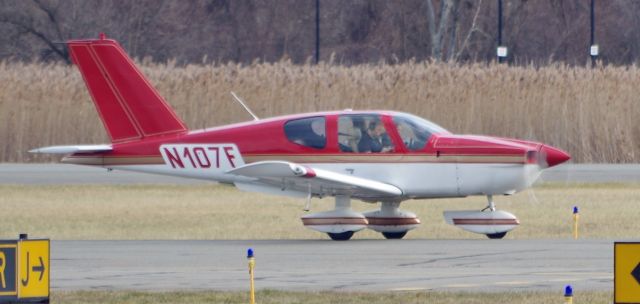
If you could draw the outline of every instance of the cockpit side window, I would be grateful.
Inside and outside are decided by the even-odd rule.
[[[341,115],[338,119],[338,145],[341,152],[366,153],[381,153],[394,151],[394,146],[379,115],[369,114],[350,114],[348,115]]]
[[[359,152],[357,147],[362,134],[362,129],[354,124],[353,116],[347,116],[343,115],[338,118],[338,145],[341,152]]]
[[[448,133],[446,130],[437,125],[418,117],[406,114],[404,115],[398,115],[393,117],[393,121],[402,140],[408,150],[415,151],[422,150],[425,146],[432,134],[437,133]]]
[[[312,117],[310,118],[306,118],[291,120],[285,123],[284,128],[285,134],[289,141],[301,145],[317,149],[323,149],[326,145],[326,121],[324,117]]]

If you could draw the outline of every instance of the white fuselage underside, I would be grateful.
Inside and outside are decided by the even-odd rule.
[[[403,196],[399,200],[418,198],[463,197],[473,195],[495,195],[512,194],[530,187],[538,179],[542,169],[536,164],[446,163],[325,163],[304,163],[309,167],[322,169],[344,174],[351,174],[355,176],[389,184],[399,187],[403,192]],[[239,183],[252,183],[253,181],[245,177],[226,173],[220,170],[208,170],[187,168],[177,169],[167,165],[118,165],[107,167],[113,169],[176,176],[214,181],[228,184]],[[256,187],[257,191],[273,194],[278,193],[267,189],[276,187],[269,186],[265,188]],[[304,197],[304,192],[299,194]]]

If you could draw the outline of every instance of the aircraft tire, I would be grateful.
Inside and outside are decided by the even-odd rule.
[[[354,232],[355,231],[345,231],[347,232],[337,233],[327,233],[332,240],[337,241],[344,241],[348,240],[353,236]]]
[[[408,231],[403,231],[405,232],[382,232],[383,236],[387,239],[401,239],[406,235]]]
[[[486,236],[490,239],[500,239],[504,238],[507,233],[508,232],[501,232],[503,233],[486,234]]]

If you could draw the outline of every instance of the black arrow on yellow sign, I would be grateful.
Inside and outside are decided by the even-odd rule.
[[[27,274],[26,279],[21,279],[21,282],[23,286],[27,286],[29,282],[29,274],[31,271],[36,272],[40,272],[40,275],[38,281],[42,281],[45,270],[44,262],[42,258],[43,257],[39,257],[40,266],[33,266],[30,271],[29,267],[29,263],[30,259],[29,256],[29,252],[27,252],[27,262],[26,266],[27,270],[26,269]]]
[[[639,285],[640,283],[640,261],[638,264],[631,273],[631,274],[638,283]]]
[[[42,281],[45,270],[44,262],[43,261],[42,257],[39,257],[40,266],[35,266],[31,269],[35,272],[40,272],[39,278],[38,281]]]

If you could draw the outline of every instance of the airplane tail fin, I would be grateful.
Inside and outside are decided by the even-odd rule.
[[[109,136],[114,143],[138,140],[147,137],[187,132],[187,128],[173,110],[148,81],[141,72],[134,64],[117,41],[105,38],[101,33],[100,39],[82,40],[73,40],[67,41],[72,60],[78,67]]]

